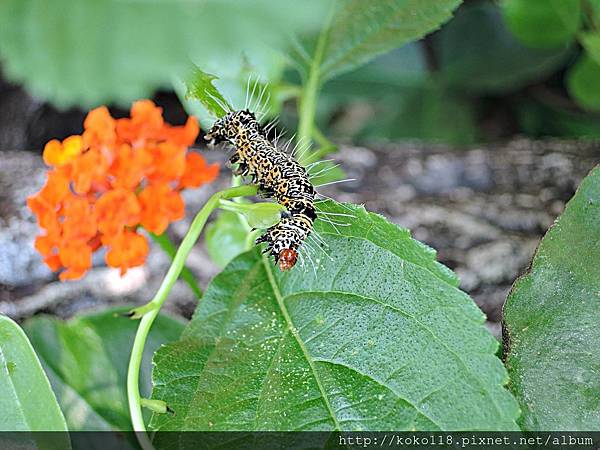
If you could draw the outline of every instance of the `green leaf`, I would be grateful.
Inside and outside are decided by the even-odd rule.
[[[379,0],[366,2],[362,0],[342,0],[331,22],[323,32],[327,38],[322,56],[321,78],[323,81],[364,64],[378,55],[397,48],[410,41],[418,39],[437,28],[451,17],[453,10],[460,4],[462,0],[440,0],[433,2],[427,2],[420,0]]]
[[[556,104],[551,101],[545,103],[524,99],[524,101],[518,103],[516,112],[521,129],[521,133],[534,136],[557,136],[573,138],[577,138],[600,139],[600,113],[591,114],[586,112],[575,110],[573,108],[565,109],[558,108]]]
[[[600,110],[600,64],[595,61],[587,55],[583,54],[579,59],[575,65],[571,67],[567,75],[567,85],[569,92],[579,105],[584,108],[590,110]]]
[[[285,207],[278,203],[274,202],[240,203],[227,200],[220,200],[220,208],[241,215],[247,223],[250,228],[259,229],[265,229],[275,225],[281,220],[281,214],[285,211]]]
[[[574,38],[581,25],[581,0],[504,0],[502,4],[505,18],[509,28],[523,43],[532,47],[538,47],[545,48],[562,46],[571,42]]]
[[[218,79],[218,77],[204,72],[194,65],[185,81],[187,89],[186,98],[192,98],[201,102],[208,111],[219,118],[227,114],[227,111],[233,109],[227,102],[213,84],[213,80]]]
[[[411,239],[408,231],[387,222],[383,217],[366,212],[362,207],[320,202],[318,206],[338,222],[345,220],[351,226],[340,226],[318,220],[317,227],[328,247],[318,251],[315,247],[309,260],[306,255],[290,272],[280,273],[272,261],[255,249],[238,257],[210,283],[202,302],[179,340],[160,349],[154,357],[154,398],[165,400],[175,411],[174,416],[154,415],[150,426],[157,430],[399,430],[516,429],[517,404],[502,386],[507,380],[505,369],[494,353],[499,345],[484,327],[484,316],[468,296],[456,288],[456,278],[435,260],[435,251]]]
[[[222,211],[214,222],[209,223],[206,228],[205,238],[206,248],[209,255],[214,263],[223,269],[231,260],[246,250],[247,230],[241,226],[240,219],[237,214],[227,211]]]
[[[250,52],[269,56],[252,62],[261,66],[271,66],[276,56],[287,44],[289,34],[315,32],[320,19],[332,4],[331,0],[278,1],[266,0],[171,0],[167,1],[145,0],[128,1],[118,0],[52,0],[2,0],[0,4],[0,54],[4,72],[10,79],[23,83],[34,95],[63,107],[78,104],[86,107],[115,102],[127,104],[136,99],[151,96],[155,90],[171,84],[173,77],[184,75],[190,60],[212,71],[215,66],[223,70],[228,62]]]
[[[389,95],[394,89],[399,88],[411,87],[420,83],[429,76],[424,55],[420,43],[412,42],[386,54],[377,57],[370,63],[357,69],[339,76],[325,85],[322,90],[321,96],[334,95],[350,100],[354,99],[358,96]]]
[[[505,345],[507,366],[511,377],[511,388],[520,403],[523,413],[521,420],[524,430],[600,430],[600,329],[598,325],[600,318],[600,227],[600,167],[596,167],[584,180],[562,214],[544,237],[536,253],[529,271],[516,282],[504,308],[506,339]]]
[[[65,322],[51,317],[37,316],[27,321],[24,327],[48,374],[66,418],[71,431],[86,430],[131,430],[126,392],[126,374],[131,347],[138,322],[122,316],[129,309],[119,308],[75,318]],[[140,383],[142,394],[148,396],[150,391],[150,358],[154,351],[163,343],[177,339],[183,327],[182,323],[165,316],[159,316],[150,333],[145,350]]]
[[[534,49],[524,46],[507,28],[502,18],[500,9],[494,4],[485,2],[467,4],[458,10],[456,17],[432,37],[439,72],[444,82],[449,84],[453,88],[457,87],[469,93],[502,93],[515,91],[532,82],[544,79],[562,65],[572,52],[568,46],[557,49]]]
[[[413,87],[399,90],[382,98],[379,105],[386,113],[379,115],[372,121],[367,123],[359,136],[372,139],[387,136],[392,139],[407,138],[415,138],[430,142],[445,142],[457,145],[466,145],[476,142],[478,135],[474,106],[465,96],[457,95],[457,93],[445,88],[440,80],[433,78]]]
[[[590,58],[597,64],[600,64],[600,31],[593,32],[581,33],[579,37],[582,45],[585,49]]]
[[[67,425],[47,378],[31,345],[22,329],[8,317],[0,315],[0,405],[0,430],[9,431],[67,431]],[[65,434],[65,443],[68,449],[68,438]]]
[[[219,73],[219,77],[213,79],[213,86],[218,90],[220,99],[227,99],[229,104],[235,109],[240,109],[245,106],[247,90],[249,84],[248,101],[251,107],[258,104],[259,95],[264,87],[265,91],[261,103],[266,113],[266,120],[275,116],[280,112],[284,101],[295,96],[294,87],[289,85],[282,80],[282,76],[286,61],[280,53],[253,48],[245,51],[243,55],[222,55],[216,60],[207,61],[198,59],[198,65],[205,72]],[[211,110],[207,109],[203,103],[197,101],[193,96],[187,96],[189,86],[194,91],[193,78],[188,70],[188,78],[174,80],[173,86],[187,112],[198,117],[202,126],[209,128],[213,124],[216,114]],[[252,91],[254,96],[250,98]]]
[[[459,145],[470,144],[476,141],[478,133],[473,105],[466,96],[457,93],[456,89],[445,89],[446,82],[443,76],[432,78],[427,71],[423,53],[418,43],[411,43],[378,58],[371,63],[354,71],[340,76],[325,85],[319,102],[320,112],[319,122],[327,123],[334,114],[341,109],[339,104],[344,104],[348,110],[362,101],[363,117],[358,120],[345,120],[342,127],[334,127],[333,133],[369,140],[414,138],[434,142],[448,142]],[[455,19],[439,32],[450,26]]]

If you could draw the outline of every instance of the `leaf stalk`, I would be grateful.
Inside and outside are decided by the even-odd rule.
[[[251,185],[233,187],[216,193],[209,199],[194,219],[187,233],[174,256],[173,261],[160,287],[152,300],[136,310],[141,318],[134,340],[131,352],[127,376],[127,394],[132,425],[141,446],[145,449],[151,449],[152,445],[147,435],[142,413],[142,400],[139,390],[139,374],[144,348],[150,329],[170,291],[184,268],[185,262],[202,231],[212,211],[218,207],[221,199],[228,199],[238,197],[255,195],[258,187]]]

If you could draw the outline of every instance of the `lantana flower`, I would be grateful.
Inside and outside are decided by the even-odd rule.
[[[219,164],[208,164],[200,154],[188,151],[200,131],[196,118],[190,117],[184,126],[171,126],[164,121],[161,109],[148,99],[132,104],[130,118],[114,119],[105,106],[90,111],[85,120],[83,134],[47,142],[42,157],[49,168],[46,183],[39,192],[28,198],[28,205],[36,216],[42,232],[36,237],[35,246],[44,258],[44,262],[54,271],[62,270],[59,277],[63,280],[80,278],[92,267],[92,253],[104,246],[107,250],[105,259],[108,266],[119,268],[122,275],[130,268],[143,264],[150,248],[145,236],[139,232],[140,226],[155,234],[162,234],[172,222],[183,218],[185,205],[180,193],[181,189],[196,188],[213,181],[219,174]]]

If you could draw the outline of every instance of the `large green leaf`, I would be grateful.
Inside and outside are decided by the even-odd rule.
[[[581,25],[581,0],[503,0],[504,15],[511,30],[522,42],[529,46],[545,48],[561,46],[567,44],[573,40]]]
[[[36,316],[25,323],[24,327],[46,370],[64,413],[71,431],[86,430],[131,430],[125,385],[128,362],[132,343],[138,323],[120,315],[127,309],[119,308],[74,318],[66,322],[52,317]],[[143,395],[149,395],[151,386],[150,373],[151,354],[163,343],[175,340],[179,337],[184,324],[165,316],[159,316],[148,338],[142,366],[140,384]]]
[[[364,64],[378,55],[399,47],[408,42],[417,39],[434,30],[450,18],[454,9],[460,4],[462,0],[439,0],[434,2],[418,0],[377,0],[365,2],[364,0],[342,0],[330,23],[323,31],[325,40],[322,55],[316,55],[317,60],[322,62],[321,79],[325,80]]]
[[[286,46],[288,33],[314,31],[332,0],[306,0],[299,2],[288,0],[241,0],[233,1],[211,0],[77,0],[2,0],[0,4],[0,58],[5,72],[12,79],[23,83],[34,94],[64,107],[75,103],[90,106],[105,102],[119,102],[125,105],[137,98],[150,96],[155,89],[171,83],[174,74],[182,74],[191,60],[210,70],[217,66],[222,70],[227,61],[242,59],[244,54],[262,49],[281,48]],[[264,66],[271,64],[271,60],[254,61]]]
[[[505,345],[507,367],[511,376],[511,388],[519,401],[523,412],[522,425],[525,430],[600,430],[600,328],[598,324],[600,317],[600,195],[600,167],[596,167],[583,182],[563,213],[542,240],[528,272],[516,282],[504,308],[506,339]]]
[[[67,425],[39,361],[31,345],[22,329],[8,317],[0,315],[0,406],[0,430],[7,431],[67,431]]]
[[[316,241],[311,242],[312,251],[289,272],[280,273],[272,261],[255,249],[234,259],[210,284],[195,314],[179,341],[161,348],[154,357],[154,398],[166,401],[176,414],[153,416],[151,427],[158,430],[401,430],[514,429],[519,407],[503,386],[507,381],[506,371],[494,353],[499,345],[483,325],[484,316],[471,299],[456,287],[457,279],[435,260],[435,252],[411,238],[408,232],[357,206],[341,206],[327,202],[318,207],[344,226],[317,221],[318,234],[328,245],[318,251]]]

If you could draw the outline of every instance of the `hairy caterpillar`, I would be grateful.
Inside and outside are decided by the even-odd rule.
[[[252,177],[252,182],[258,185],[262,194],[273,198],[287,209],[287,213],[283,215],[279,223],[267,229],[265,233],[257,239],[256,243],[266,242],[268,246],[266,250],[272,255],[282,271],[291,269],[296,263],[298,256],[298,249],[312,231],[313,224],[317,217],[314,202],[315,190],[305,169],[290,155],[278,149],[268,138],[264,129],[250,110],[246,109],[227,113],[224,117],[218,119],[204,137],[212,143],[226,142],[234,146],[235,152],[230,159],[231,164],[237,164],[236,174],[244,176],[248,175]]]

